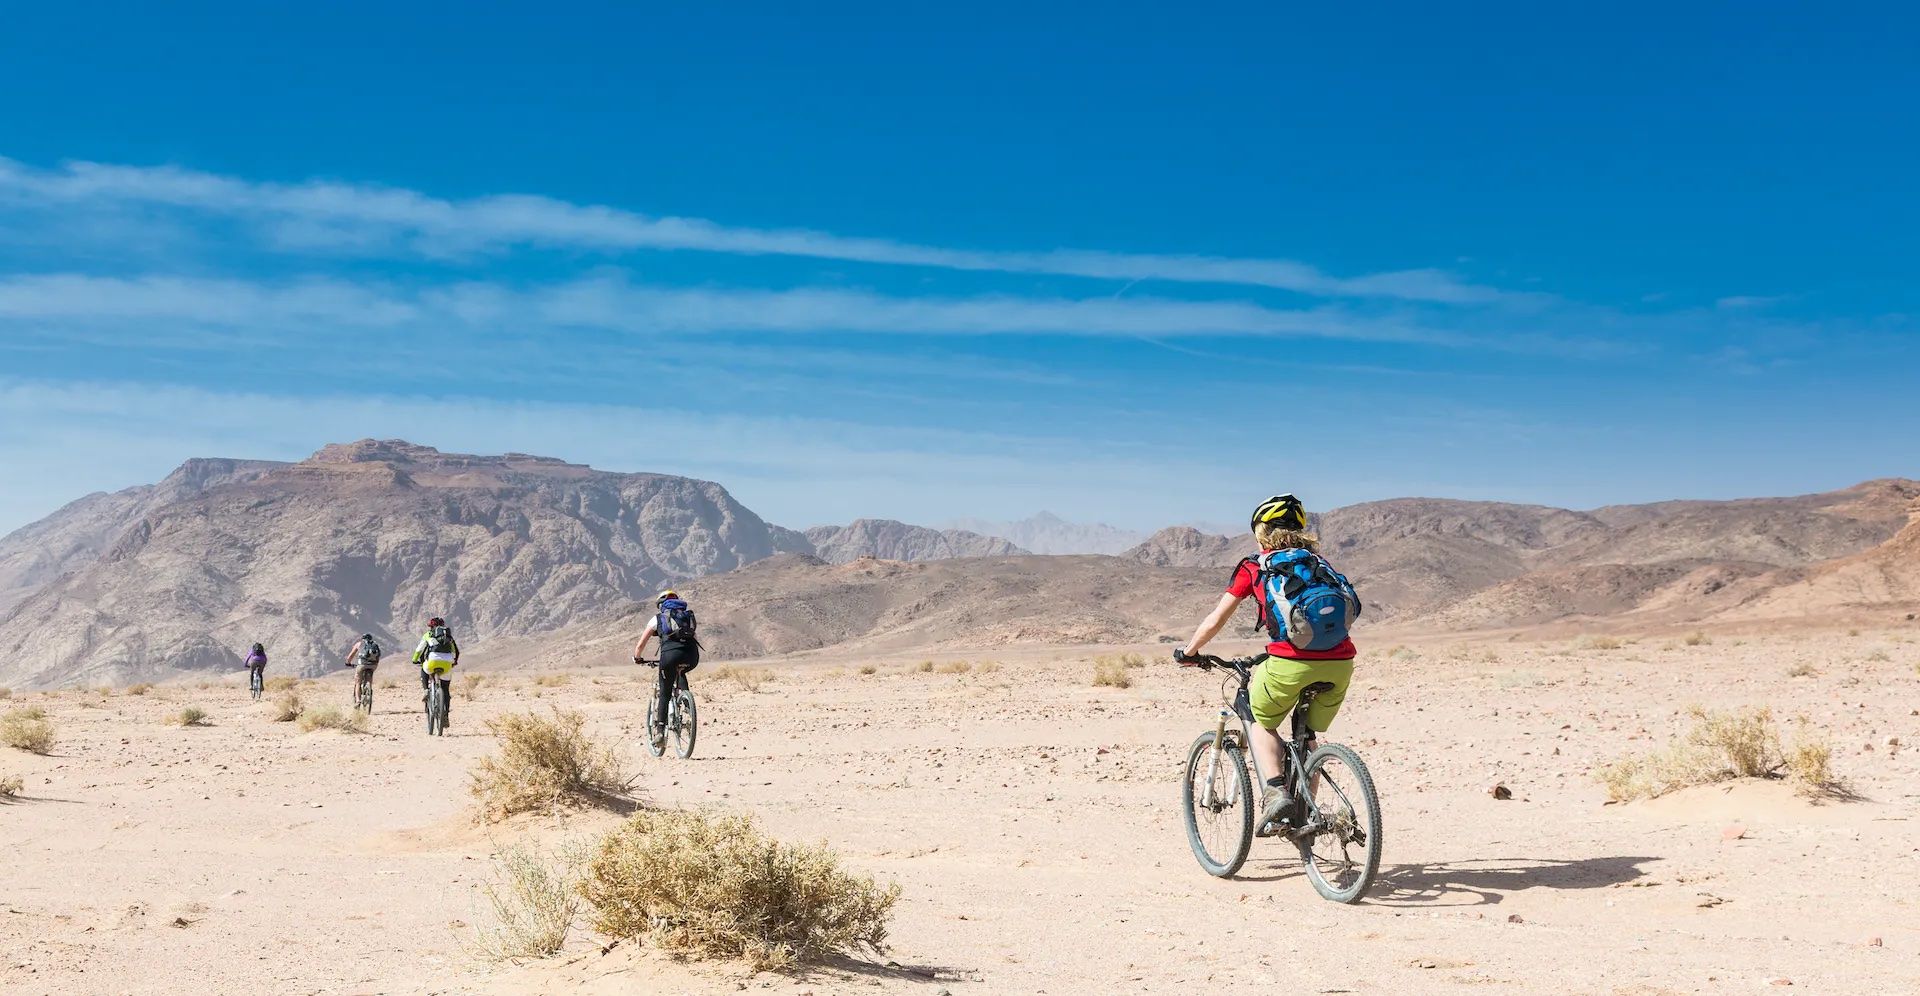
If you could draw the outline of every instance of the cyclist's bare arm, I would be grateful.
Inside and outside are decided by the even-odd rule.
[[[1223,629],[1237,608],[1240,599],[1230,593],[1224,593],[1214,609],[1198,627],[1185,649],[1185,653],[1192,654],[1197,653]]]
[[[650,620],[642,636],[636,645],[633,657],[637,660],[643,658],[647,646],[656,634],[658,623],[658,618]]]

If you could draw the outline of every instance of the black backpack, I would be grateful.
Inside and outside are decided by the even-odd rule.
[[[449,628],[445,626],[437,626],[430,629],[428,635],[430,643],[430,651],[439,653],[452,653],[454,648],[453,638]]]
[[[678,599],[668,599],[660,604],[656,631],[663,644],[670,640],[683,643],[697,643],[697,620],[694,613],[685,601]]]
[[[382,654],[382,648],[371,639],[363,640],[359,660],[362,666],[374,666],[380,661]]]

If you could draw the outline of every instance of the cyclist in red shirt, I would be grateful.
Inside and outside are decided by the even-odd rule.
[[[1263,828],[1291,805],[1282,770],[1282,752],[1277,729],[1297,702],[1301,690],[1313,682],[1330,682],[1334,688],[1316,696],[1308,712],[1308,726],[1316,733],[1326,732],[1339,709],[1351,679],[1356,650],[1350,638],[1319,651],[1297,647],[1286,638],[1286,624],[1273,625],[1260,592],[1259,558],[1251,557],[1238,564],[1224,594],[1211,614],[1199,625],[1187,647],[1174,651],[1175,660],[1185,662],[1186,656],[1197,653],[1224,628],[1242,600],[1253,596],[1272,639],[1263,658],[1254,666],[1248,697],[1256,728],[1251,746],[1264,771],[1270,772],[1260,824]],[[1264,501],[1253,513],[1251,528],[1262,555],[1275,551],[1304,550],[1318,558],[1318,539],[1308,531],[1306,513],[1299,500],[1289,493]],[[1352,598],[1351,614],[1357,616],[1360,607],[1356,596]],[[1303,747],[1310,753],[1316,742],[1310,742]]]

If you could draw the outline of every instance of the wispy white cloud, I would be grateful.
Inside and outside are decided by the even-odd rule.
[[[249,219],[282,248],[370,253],[409,252],[446,256],[526,246],[612,252],[648,249],[798,257],[942,269],[1270,287],[1325,298],[1370,298],[1453,304],[1486,303],[1508,295],[1494,288],[1469,283],[1443,270],[1425,268],[1340,277],[1293,260],[1065,249],[1038,251],[981,251],[804,230],[732,226],[701,218],[651,216],[602,205],[582,205],[540,196],[505,194],[454,201],[407,189],[317,180],[292,184],[260,182],[185,169],[74,162],[43,170],[0,157],[0,200],[25,205],[143,205]]]
[[[1265,336],[1458,345],[1467,338],[1398,318],[1370,316],[1328,306],[1293,310],[1236,302],[1135,298],[1036,298],[993,295],[961,298],[901,298],[854,290],[804,288],[788,290],[684,288],[634,284],[619,276],[597,276],[526,289],[483,282],[413,289],[317,279],[280,283],[177,277],[118,278],[71,274],[0,277],[0,322],[35,322],[54,326],[129,323],[152,335],[156,321],[255,329],[280,337],[299,330],[416,328],[496,330],[591,329],[634,334],[720,332],[795,334],[830,332],[949,335],[1051,334],[1085,336]]]

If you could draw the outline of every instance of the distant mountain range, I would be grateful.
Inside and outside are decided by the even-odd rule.
[[[1146,539],[1145,533],[1099,524],[1085,524],[1068,522],[1049,512],[1043,511],[1026,519],[1008,522],[971,519],[956,520],[945,524],[950,528],[1003,539],[1026,551],[1045,555],[1068,554],[1118,554]]]
[[[703,599],[703,630],[720,654],[774,653],[854,642],[866,646],[1180,639],[1224,586],[1228,567],[1252,551],[1249,538],[1175,527],[1146,536],[1042,516],[970,530],[868,519],[798,532],[765,522],[717,484],[666,475],[608,473],[546,457],[453,455],[402,441],[367,441],[327,447],[298,463],[194,459],[157,484],[86,497],[0,540],[0,686],[111,682],[237,667],[241,647],[266,642],[276,670],[312,674],[330,669],[362,630],[405,648],[429,614],[445,615],[471,644],[563,633],[590,642],[596,627],[629,628],[623,620],[668,582]],[[1793,618],[1794,614],[1880,612],[1920,605],[1920,482],[1890,478],[1818,495],[1709,502],[1681,501],[1580,511],[1489,502],[1402,498],[1329,510],[1314,519],[1327,555],[1360,586],[1369,626],[1417,621],[1425,628],[1488,629],[1587,619],[1651,625],[1681,620]],[[1043,554],[1093,546],[1107,554]]]

